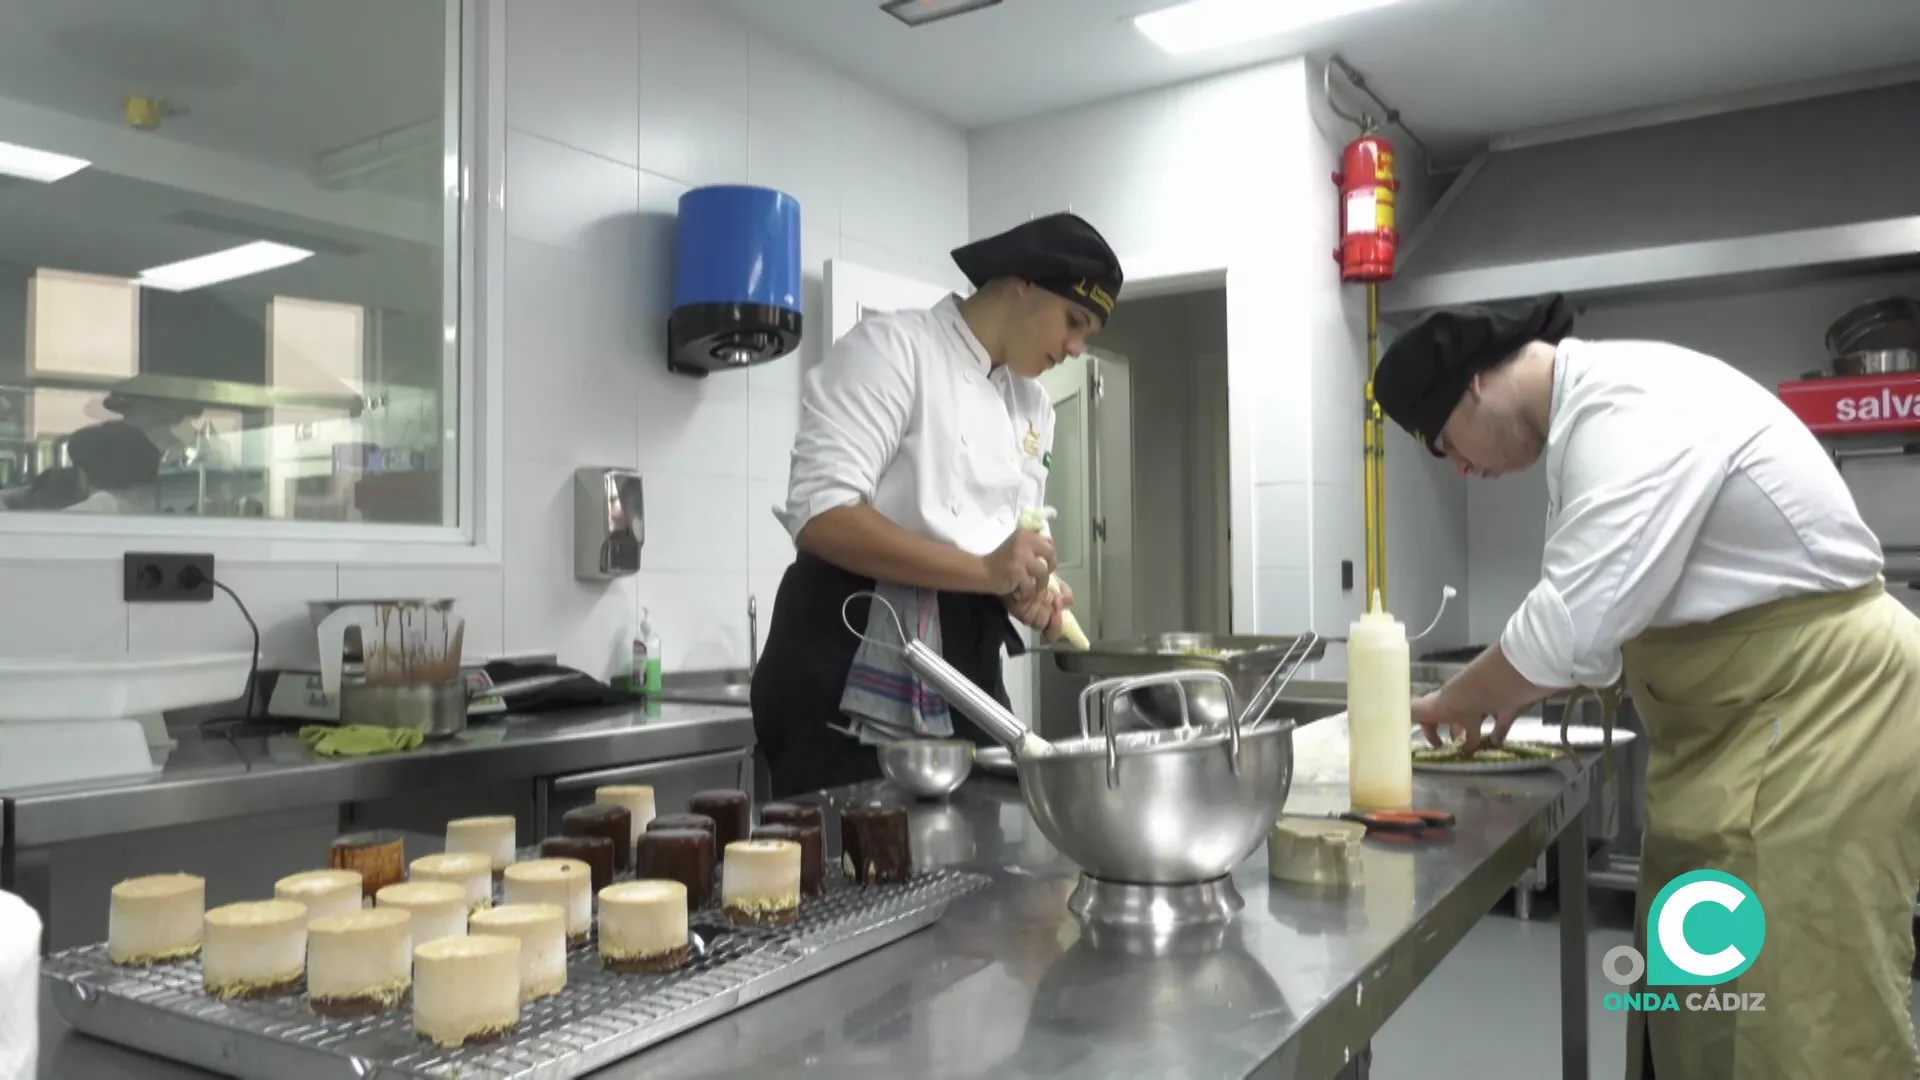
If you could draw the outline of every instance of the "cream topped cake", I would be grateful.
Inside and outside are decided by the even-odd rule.
[[[411,984],[410,913],[405,909],[391,906],[323,916],[308,921],[307,987],[310,1004],[318,1014],[336,1018],[351,1018],[376,1014],[394,1008],[405,996]]]
[[[445,848],[446,853],[479,853],[488,855],[493,873],[499,873],[516,861],[517,827],[515,818],[509,815],[470,817],[451,820],[446,825]]]
[[[792,840],[776,839],[737,840],[726,845],[722,870],[722,907],[735,923],[759,925],[789,924],[797,917],[801,895],[801,846]]]
[[[201,950],[204,933],[205,907],[205,883],[202,877],[178,873],[137,877],[121,881],[111,889],[108,934],[108,958],[117,965],[140,966],[193,956]]]
[[[308,936],[306,907],[293,901],[271,900],[224,905],[207,912],[201,960],[204,987],[210,995],[226,1000],[245,997],[265,996],[296,988],[304,975]]]
[[[566,931],[570,944],[584,944],[592,928],[593,918],[591,871],[586,862],[565,858],[549,858],[521,862],[507,868],[503,876],[504,900],[509,904],[553,904],[566,912]]]
[[[510,936],[520,940],[520,1001],[528,1003],[560,992],[567,985],[566,916],[563,908],[550,904],[507,904],[474,914],[469,921],[472,934]]]
[[[416,1032],[444,1048],[454,1048],[469,1042],[495,1038],[512,1030],[518,1024],[520,1003],[519,954],[521,946],[518,938],[496,935],[441,938],[414,948],[413,1018]]]
[[[492,856],[477,852],[458,852],[424,856],[413,861],[409,868],[409,880],[414,882],[441,881],[460,885],[465,891],[470,911],[477,911],[492,905]]]
[[[309,920],[361,910],[363,906],[363,876],[356,870],[328,869],[299,873],[280,879],[275,885],[275,899],[300,903],[307,909]]]
[[[625,807],[630,813],[630,845],[636,842],[656,815],[655,789],[646,785],[607,785],[595,788],[595,802]]]
[[[469,917],[467,893],[461,885],[443,881],[423,881],[390,885],[380,890],[376,898],[376,907],[393,907],[405,910],[411,915],[410,939],[414,947],[445,937],[458,937],[467,935]]]
[[[598,950],[607,969],[623,974],[658,973],[676,969],[686,962],[690,949],[686,886],[676,881],[645,879],[612,885],[600,891]]]

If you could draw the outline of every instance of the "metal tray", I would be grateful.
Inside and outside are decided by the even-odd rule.
[[[494,1042],[445,1051],[416,1036],[409,1003],[364,1020],[329,1020],[311,1012],[302,993],[224,1004],[203,993],[198,959],[133,970],[110,963],[103,943],[46,957],[41,968],[57,1010],[72,1027],[86,1034],[231,1076],[261,1080],[298,1077],[548,1080],[576,1078],[934,924],[951,901],[988,884],[983,875],[944,870],[918,874],[901,886],[854,886],[830,866],[827,893],[804,904],[798,922],[788,927],[735,928],[712,906],[690,917],[697,955],[683,970],[665,975],[619,976],[603,969],[594,937],[568,951],[568,985],[560,994],[522,1006],[516,1031]]]
[[[1060,671],[1104,678],[1177,670],[1219,670],[1231,678],[1243,673],[1263,679],[1290,648],[1297,649],[1302,638],[1291,636],[1221,635],[1191,632],[1175,632],[1134,639],[1094,641],[1088,651],[1057,647],[1050,649]],[[1307,650],[1307,663],[1324,658],[1325,640],[1320,640]]]

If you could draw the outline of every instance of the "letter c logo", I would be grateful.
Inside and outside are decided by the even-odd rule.
[[[1686,937],[1684,926],[1686,917],[1698,904],[1711,903],[1735,912],[1747,896],[1738,889],[1722,881],[1698,880],[1682,886],[1668,897],[1660,913],[1658,925],[1661,946],[1668,959],[1684,972],[1701,977],[1723,977],[1747,960],[1736,946],[1730,944],[1713,954],[1703,954],[1692,948]]]
[[[1767,930],[1764,909],[1755,892],[1739,879],[1721,871],[1701,870],[1679,876],[1662,889],[1649,910],[1648,986],[1713,986],[1733,980],[1759,957]]]

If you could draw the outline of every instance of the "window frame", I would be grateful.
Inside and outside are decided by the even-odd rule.
[[[451,197],[443,199],[444,237],[459,253],[443,277],[443,313],[456,312],[454,341],[445,345],[442,368],[443,417],[458,416],[451,457],[458,472],[445,483],[445,495],[455,499],[459,514],[452,525],[393,525],[165,516],[144,517],[0,511],[0,561],[98,561],[136,549],[208,552],[220,559],[260,563],[317,562],[360,564],[498,565],[501,561],[503,470],[503,370],[497,353],[503,334],[505,221],[505,0],[446,0],[446,141],[457,149],[443,158]]]

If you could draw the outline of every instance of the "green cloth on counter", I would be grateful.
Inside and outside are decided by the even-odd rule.
[[[365,725],[308,725],[300,729],[301,740],[306,747],[323,756],[333,757],[364,756],[412,750],[423,743],[425,734],[417,730]]]

